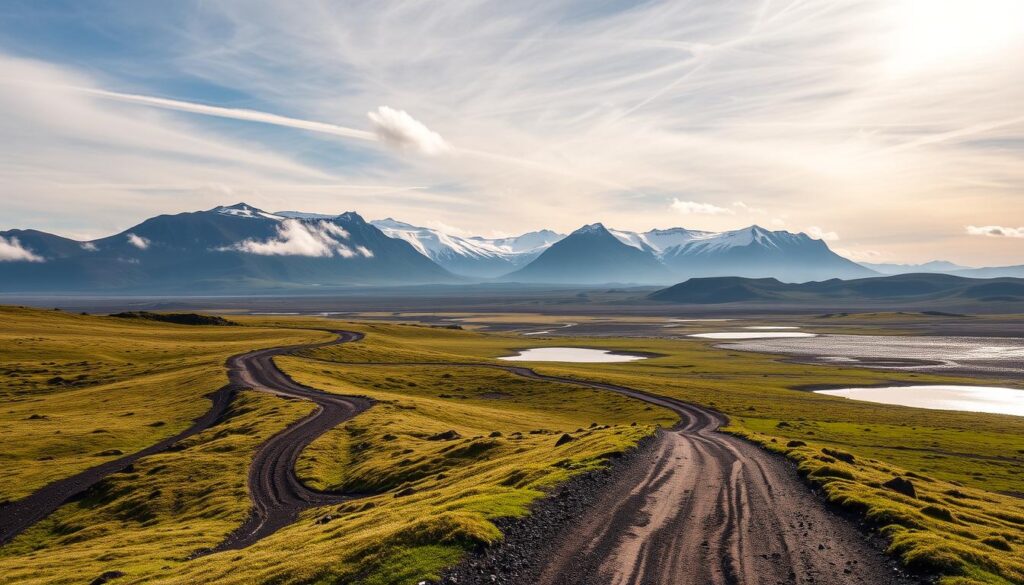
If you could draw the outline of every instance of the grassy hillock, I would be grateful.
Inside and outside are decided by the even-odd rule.
[[[228,382],[224,364],[228,356],[256,348],[329,339],[324,332],[250,327],[199,327],[0,306],[0,401],[0,445],[0,502],[17,499],[50,482],[127,453],[131,453],[180,432],[211,405],[204,397]]]

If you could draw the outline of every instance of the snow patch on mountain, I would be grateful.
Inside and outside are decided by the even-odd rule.
[[[779,248],[784,244],[791,244],[811,240],[808,236],[802,233],[796,234],[784,231],[770,231],[756,225],[745,228],[717,233],[713,232],[691,232],[690,239],[681,243],[664,249],[662,255],[693,254],[701,254],[719,252],[732,248],[756,245],[768,248]]]
[[[480,236],[475,236],[468,239],[489,244],[503,253],[511,255],[530,254],[538,254],[566,236],[550,230],[544,229],[538,231],[528,232],[518,236],[488,239]]]
[[[414,247],[417,251],[431,259],[438,260],[446,257],[457,256],[483,258],[491,258],[500,256],[500,252],[486,243],[446,234],[436,229],[415,226],[389,218],[381,220],[376,220],[369,222],[391,238],[404,240]]]
[[[268,213],[243,203],[230,206],[221,206],[214,209],[218,214],[247,218],[258,218],[260,217],[277,221],[285,219],[283,216]]]

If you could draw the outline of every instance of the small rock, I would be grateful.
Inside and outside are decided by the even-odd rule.
[[[916,491],[912,482],[908,479],[900,477],[894,477],[894,478],[882,484],[884,487],[910,497],[916,498]]]
[[[444,441],[455,440],[461,438],[460,434],[453,430],[449,430],[447,431],[430,436],[427,440],[436,441]]]
[[[797,440],[793,440],[788,442],[786,446],[789,448],[794,448],[799,447],[806,446],[806,443],[802,441]]]
[[[557,447],[565,444],[570,442],[574,440],[569,434],[564,434],[556,441],[555,446]]]
[[[96,578],[90,582],[90,585],[103,585],[107,583],[112,580],[125,576],[125,573],[118,571],[106,571]]]

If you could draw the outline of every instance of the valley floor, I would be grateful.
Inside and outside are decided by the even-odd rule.
[[[727,351],[700,340],[600,337],[559,337],[557,345],[639,351],[654,356],[640,362],[609,364],[538,364],[529,370],[494,361],[512,350],[555,345],[546,334],[487,333],[426,325],[283,316],[233,317],[240,326],[209,327],[123,321],[26,309],[2,309],[5,324],[0,333],[8,381],[0,427],[3,444],[19,446],[2,454],[9,478],[0,517],[38,488],[171,437],[211,405],[202,396],[229,382],[224,360],[245,350],[327,341],[325,329],[354,331],[350,344],[299,347],[293,355],[268,354],[261,371],[284,371],[283,378],[234,377],[239,392],[217,424],[113,473],[0,547],[0,572],[15,583],[80,583],[105,575],[111,583],[410,583],[438,579],[470,551],[500,547],[499,525],[528,514],[532,505],[570,479],[598,471],[648,436],[646,450],[560,538],[539,570],[540,583],[577,583],[597,576],[609,583],[904,582],[850,522],[812,494],[809,484],[874,532],[904,566],[956,583],[1024,583],[1024,500],[1002,494],[1024,493],[1024,421],[1019,417],[934,411],[861,403],[795,390],[812,385],[951,380],[937,375],[787,363],[771,356]],[[288,513],[288,521],[212,554],[262,512],[254,461],[287,436],[297,437],[270,473],[321,500]],[[294,431],[329,408],[301,389],[325,396],[364,396],[373,404],[359,415],[305,434]],[[50,383],[55,374],[76,367],[86,374],[72,383]],[[63,435],[94,441],[81,453],[70,452]],[[74,335],[101,337],[101,352],[79,343]],[[121,421],[139,416],[148,435]],[[103,363],[104,379],[92,381],[95,362]],[[160,376],[161,391],[146,385],[147,376]],[[568,317],[546,319],[548,325],[582,321]],[[893,488],[897,476],[914,488]],[[70,465],[50,464],[59,453]],[[729,436],[714,430],[727,420]]]

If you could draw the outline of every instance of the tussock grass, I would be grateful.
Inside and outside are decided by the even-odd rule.
[[[147,582],[161,576],[173,576],[194,552],[215,546],[245,519],[249,506],[246,485],[247,469],[254,451],[263,441],[312,409],[309,403],[285,401],[263,394],[243,390],[233,404],[224,422],[184,441],[178,449],[145,458],[123,473],[115,474],[88,491],[81,499],[66,505],[0,549],[0,572],[4,582],[37,585],[88,583],[106,571],[121,571],[127,575],[115,583]]]
[[[962,378],[787,363],[772,356],[716,349],[710,342],[651,339],[604,339],[564,338],[548,340],[421,328],[408,334],[387,324],[364,325],[368,343],[311,352],[318,357],[343,361],[406,361],[421,346],[432,359],[465,361],[471,358],[487,361],[520,348],[550,345],[592,347],[653,352],[663,357],[625,364],[531,364],[538,372],[617,383],[710,406],[731,416],[730,431],[757,438],[782,450],[804,455],[797,462],[810,481],[830,486],[830,496],[884,528],[893,541],[893,551],[909,566],[946,573],[943,583],[1023,583],[1024,527],[1020,500],[996,492],[1024,493],[1024,418],[1011,416],[928,410],[859,402],[792,389],[823,384],[859,386],[892,382],[965,383]],[[910,477],[919,493],[914,501],[880,485],[898,475]],[[980,384],[1005,385],[1006,381],[976,380]]]
[[[720,350],[703,341],[650,339],[540,339],[435,328],[303,318],[232,317],[247,327],[195,327],[119,321],[22,309],[2,309],[14,326],[0,328],[0,348],[17,357],[0,365],[0,375],[9,375],[0,423],[5,445],[15,440],[0,481],[10,492],[104,460],[104,450],[129,451],[174,433],[208,405],[201,396],[224,383],[223,357],[254,347],[323,339],[326,335],[302,328],[346,328],[366,332],[365,341],[278,358],[279,365],[303,383],[328,391],[371,396],[378,402],[371,410],[325,434],[303,453],[297,472],[313,488],[367,491],[369,497],[305,513],[299,521],[249,548],[188,560],[193,551],[214,545],[239,524],[246,514],[245,475],[253,450],[272,433],[309,411],[309,404],[244,391],[229,420],[189,440],[181,449],[151,457],[111,479],[0,550],[0,574],[19,583],[82,583],[112,569],[126,573],[113,583],[408,584],[431,578],[471,548],[500,539],[492,519],[520,515],[552,485],[597,466],[672,419],[668,412],[609,393],[522,379],[493,369],[401,365],[397,362],[486,362],[517,349],[555,344],[653,352],[662,357],[624,364],[532,364],[541,373],[613,382],[710,406],[731,416],[731,430],[795,460],[802,472],[836,503],[864,515],[892,539],[892,551],[908,565],[944,573],[943,585],[1023,583],[1024,513],[1020,500],[994,492],[1024,492],[1024,421],[1017,417],[932,411],[849,401],[790,389],[817,383],[863,385],[892,381],[959,382],[945,377],[783,363],[769,356]],[[896,475],[913,481],[916,498],[882,486]],[[67,467],[36,460],[51,455]]]
[[[970,585],[1024,583],[1024,526],[1019,515],[1024,514],[1024,501],[974,488],[966,487],[896,467],[873,459],[859,458],[851,463],[822,461],[819,452],[830,449],[812,443],[794,448],[782,447],[776,437],[734,428],[732,432],[797,461],[799,469],[810,481],[823,489],[829,501],[861,514],[891,539],[890,551],[910,568],[932,574],[944,575],[943,585]],[[902,477],[912,482],[917,497],[906,496],[882,486],[894,477]]]
[[[126,453],[134,452],[181,431],[211,406],[204,397],[228,382],[224,364],[228,356],[256,348],[329,339],[323,332],[246,327],[192,326],[72,314],[64,312],[0,306],[0,445],[0,501],[19,499],[44,485]]]

